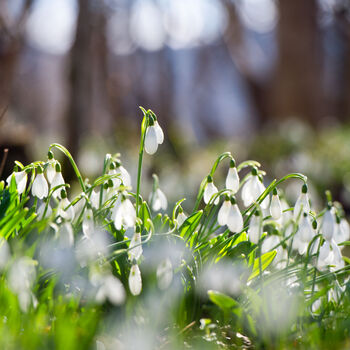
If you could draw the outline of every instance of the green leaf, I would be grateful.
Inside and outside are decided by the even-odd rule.
[[[249,280],[253,279],[254,278],[259,275],[260,271],[260,259],[261,261],[261,271],[264,271],[272,262],[276,255],[277,251],[273,250],[275,251],[268,252],[262,255],[260,256],[262,257],[257,257],[254,261],[253,268],[252,272],[248,279]]]
[[[195,230],[199,223],[203,214],[203,210],[199,210],[201,211],[198,211],[193,214],[186,219],[181,227],[180,234],[183,238],[187,240]]]
[[[213,290],[209,290],[208,293],[209,299],[220,308],[225,311],[235,308],[239,306],[238,302],[232,298],[220,292]]]
[[[139,211],[139,216],[142,221],[143,225],[143,229],[146,229],[148,232],[150,229],[150,225],[148,221],[149,218],[151,221],[151,215],[150,210],[148,204],[144,201],[143,201]]]

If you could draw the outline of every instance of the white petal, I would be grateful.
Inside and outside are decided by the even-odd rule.
[[[178,214],[177,219],[178,227],[180,227],[184,222],[187,218],[187,215],[183,212],[182,212]]]
[[[299,226],[298,232],[298,236],[301,241],[308,244],[312,239],[314,235],[314,232],[311,225],[310,220],[308,216],[303,216],[302,220]]]
[[[234,194],[238,191],[239,187],[239,178],[238,173],[236,167],[232,168],[229,168],[225,184],[227,189],[231,190]]]
[[[261,230],[262,228],[260,224],[260,216],[253,215],[253,216],[250,222],[248,232],[249,240],[253,243],[257,244],[259,242],[261,235]]]
[[[141,273],[137,264],[134,264],[131,268],[129,277],[128,281],[130,292],[135,296],[140,294],[142,289],[142,286]]]
[[[40,199],[41,199],[48,196],[48,185],[46,180],[43,174],[41,172],[39,175],[38,173],[33,182],[32,189],[32,194]]]
[[[253,178],[256,176],[250,176],[244,184],[242,189],[241,196],[242,199],[245,207],[249,206],[254,200],[251,188],[252,188],[252,184]]]
[[[243,220],[242,215],[236,203],[235,205],[231,205],[230,211],[229,211],[227,219],[227,225],[231,232],[238,232],[242,231],[243,227]]]
[[[71,224],[68,223],[64,223],[60,228],[58,232],[57,233],[57,237],[59,242],[61,246],[65,248],[70,247],[72,247],[74,243],[74,237],[73,230]]]
[[[128,254],[131,261],[135,260],[133,259],[138,260],[141,256],[143,251],[141,243],[141,236],[140,232],[135,232],[130,242]]]
[[[91,237],[94,233],[95,229],[94,224],[93,211],[89,208],[85,210],[82,224],[82,228],[83,232],[86,237]]]
[[[126,169],[122,166],[119,167],[119,168],[121,176],[122,181],[125,186],[131,187],[131,179],[130,175]]]
[[[222,226],[227,225],[228,215],[230,211],[231,205],[230,201],[229,200],[225,200],[222,205],[218,213],[218,215],[217,220],[219,225]]]
[[[300,214],[305,213],[303,212],[309,213],[310,209],[310,206],[308,197],[307,193],[301,193],[298,198],[294,207],[294,213],[293,211],[294,219],[296,220]]]
[[[114,224],[117,230],[121,230],[122,226],[123,218],[123,209],[121,204],[120,204],[114,208],[114,212],[113,217]]]
[[[125,300],[125,291],[123,286],[119,279],[118,279],[111,275],[110,275],[108,276],[107,276],[104,283],[105,289],[105,293],[110,302],[115,305],[119,305],[123,303]]]
[[[162,144],[164,140],[164,134],[162,129],[157,121],[156,120],[154,125],[157,137],[157,140],[158,144]]]
[[[167,199],[164,193],[158,188],[155,192],[153,201],[152,208],[155,211],[161,210],[159,209],[166,210],[167,208]]]
[[[56,173],[55,164],[55,162],[50,162],[47,167],[46,170],[46,175],[49,183],[51,184],[54,177]]]
[[[136,221],[136,211],[132,203],[129,199],[125,199],[122,203],[121,205],[122,205],[123,224],[125,228],[134,226]]]
[[[282,215],[282,209],[280,200],[278,195],[273,195],[271,200],[270,211],[272,218],[276,220],[280,219]]]
[[[331,210],[327,210],[324,215],[323,217],[322,226],[322,231],[323,235],[326,240],[330,241],[332,240],[335,228],[336,221],[335,220],[333,212]]]
[[[100,193],[100,191],[99,190],[93,189],[91,193],[90,199],[92,206],[96,209],[100,208],[99,207]]]
[[[210,182],[206,184],[204,192],[204,201],[207,205],[208,204],[212,196],[218,192],[218,190],[214,184],[213,182]],[[219,198],[216,198],[214,202],[214,203],[216,206],[219,202]]]
[[[51,188],[53,188],[57,186],[61,185],[65,183],[61,172],[56,172],[56,173],[51,183]],[[57,188],[52,194],[54,198],[61,198],[61,194],[62,188]]]
[[[172,264],[169,258],[167,258],[157,267],[156,276],[157,274],[158,287],[162,290],[163,290],[167,289],[170,285],[172,281],[173,277],[173,269]]]
[[[157,151],[158,146],[156,130],[154,126],[151,126],[147,128],[145,138],[145,150],[148,154],[152,155],[153,154]]]
[[[27,180],[27,173],[24,171],[19,172],[15,173],[16,180],[18,193],[21,194],[25,191]]]
[[[350,239],[350,229],[349,224],[347,220],[343,218],[343,220],[342,218],[340,224],[343,234],[343,241],[346,241]]]

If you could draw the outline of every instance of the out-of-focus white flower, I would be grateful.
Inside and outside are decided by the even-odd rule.
[[[95,278],[95,282],[97,281],[99,285],[98,290],[96,294],[96,300],[98,303],[102,303],[106,301],[106,300],[110,301],[114,305],[120,305],[124,303],[126,295],[123,285],[117,278],[110,274],[99,278]]]
[[[218,190],[216,186],[214,185],[212,177],[209,175],[208,174],[207,181],[207,182],[205,186],[203,197],[205,204],[208,204],[211,198],[214,194],[218,193]],[[217,197],[214,202],[214,203],[216,206],[219,202],[219,197]]]
[[[75,214],[74,209],[67,197],[66,191],[62,189],[61,194],[61,199],[59,203],[57,212],[57,216],[61,216],[63,219],[73,221]]]
[[[253,167],[252,171],[252,175],[251,175],[243,186],[241,195],[245,206],[247,207],[256,201],[265,190],[266,189],[262,182],[260,180],[257,174],[257,169]],[[263,201],[262,200],[261,207],[262,209],[266,209],[268,207],[269,203],[269,198],[267,195]]]
[[[334,232],[333,238],[337,244],[344,242],[349,240],[349,236],[350,232],[349,225],[346,219],[342,218],[339,222],[337,221]],[[340,249],[342,249],[346,246],[341,246]]]
[[[48,196],[48,190],[49,192],[48,184],[46,180],[42,171],[41,167],[38,167],[37,169],[38,173],[35,178],[33,182],[31,191],[32,191],[33,196],[35,196],[39,198],[39,199],[43,199],[43,198]]]
[[[22,194],[25,190],[27,182],[27,174],[25,171],[21,171],[19,172],[15,172],[10,175],[7,179],[6,181],[8,185],[9,186],[10,186],[12,177],[13,176],[15,177],[15,181],[16,183],[18,194]]]
[[[294,237],[294,239],[293,243],[297,246],[298,250],[301,255],[305,253],[309,244],[314,236],[314,231],[311,224],[309,217],[307,213],[304,213],[302,220],[298,228],[298,230]]]
[[[130,292],[135,296],[140,294],[142,289],[142,284],[141,273],[139,268],[137,264],[133,264],[130,270],[130,272],[128,281]]]
[[[262,226],[260,214],[258,211],[255,211],[255,212],[250,221],[248,232],[249,240],[253,243],[257,244],[259,241],[261,237],[262,230]]]
[[[229,168],[225,183],[227,189],[231,190],[233,193],[234,194],[238,191],[239,187],[239,184],[240,180],[238,174],[237,169],[235,165],[235,161],[232,159],[230,163],[230,168]]]
[[[137,224],[135,232],[130,242],[129,247],[128,254],[130,261],[137,260],[141,257],[143,251],[142,246],[141,235],[140,228]]]
[[[0,270],[3,270],[7,264],[10,258],[10,249],[8,244],[6,240],[2,237],[0,237]]]
[[[47,204],[45,203],[47,202],[42,202],[39,207],[37,211],[38,219],[38,220],[42,220],[42,219],[50,217],[52,213],[52,209],[49,203]],[[46,209],[46,214],[45,211],[45,207]],[[47,205],[47,209],[46,206],[46,204]]]
[[[135,225],[136,219],[136,211],[132,203],[129,199],[124,197],[119,200],[119,197],[116,204],[113,210],[112,218],[113,218],[116,229],[119,230],[123,227],[125,228],[132,227]]]
[[[333,237],[335,229],[336,223],[335,217],[334,213],[333,208],[329,208],[325,213],[323,217],[321,229],[323,235],[326,240],[331,241]]]
[[[172,281],[173,277],[173,267],[171,262],[169,258],[167,258],[161,262],[157,268],[156,274],[157,278],[158,286],[161,290],[163,290],[167,289],[170,285]]]
[[[74,244],[74,236],[73,229],[70,223],[66,222],[59,227],[59,228],[56,233],[56,239],[58,240],[59,244],[62,248],[68,248],[73,246]]]
[[[166,196],[165,195],[158,187],[153,194],[153,191],[150,195],[149,201],[152,205],[152,209],[153,211],[166,210],[168,205]]]
[[[93,234],[95,230],[94,220],[93,213],[92,209],[88,208],[87,208],[84,213],[82,224],[82,228],[83,232],[86,237],[91,237]]]
[[[286,250],[280,245],[276,248],[277,245],[281,242],[281,238],[279,236],[275,235],[268,235],[264,240],[262,244],[262,254],[272,251],[273,249],[276,250],[276,255],[273,261],[273,264],[278,268],[283,268],[285,267],[288,256],[288,254]]]
[[[93,189],[91,192],[90,198],[91,204],[95,209],[98,209],[99,207],[100,196],[100,192],[99,190]]]
[[[282,216],[282,208],[281,204],[277,191],[276,187],[273,192],[273,193],[270,205],[270,213],[273,219],[277,220],[281,218]]]
[[[293,212],[295,221],[299,216],[299,215],[305,212],[305,213],[309,213],[310,209],[309,199],[307,194],[308,188],[306,184],[305,183],[302,187],[302,189],[301,193],[298,198],[294,207],[294,212]]]
[[[182,208],[180,206],[179,209],[178,215],[176,219],[177,223],[178,223],[178,227],[180,227],[184,222],[187,218],[187,215],[184,213]]]
[[[61,167],[59,163],[56,163],[55,168],[55,174],[51,182],[51,189],[57,186],[65,184],[65,182],[61,172]],[[61,198],[61,192],[62,188],[57,188],[52,194],[53,197],[56,198]]]
[[[320,249],[319,256],[317,262],[317,266],[320,270],[324,270],[326,266],[331,265],[330,270],[333,271],[341,268],[345,266],[342,256],[341,252],[338,246],[334,240],[333,239],[330,241],[326,240],[323,244]]]

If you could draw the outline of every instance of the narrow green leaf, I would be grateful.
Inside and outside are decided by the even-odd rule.
[[[251,274],[248,279],[249,280],[253,279],[254,278],[259,275],[260,271],[260,258],[261,260],[261,270],[264,271],[272,262],[275,257],[277,252],[274,250],[275,251],[268,252],[264,254],[260,257],[258,257],[254,260],[253,269]]]

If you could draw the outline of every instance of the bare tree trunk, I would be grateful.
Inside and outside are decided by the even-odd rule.
[[[278,60],[271,92],[271,97],[272,117],[277,118],[287,118],[291,116],[300,117],[315,124],[322,117],[323,107],[322,77],[321,72],[322,55],[319,30],[317,21],[318,11],[317,0],[278,0],[280,20],[279,21],[277,38],[278,44]]]

